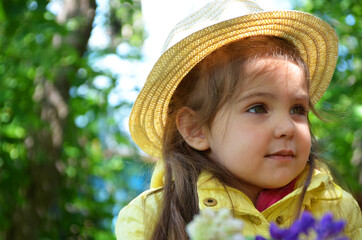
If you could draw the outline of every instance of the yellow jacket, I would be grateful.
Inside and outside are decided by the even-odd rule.
[[[201,173],[197,184],[198,188],[199,206],[200,210],[210,208],[216,211],[223,208],[234,209],[236,217],[243,220],[244,224],[243,231],[243,236],[251,236],[260,235],[265,237],[269,237],[269,222],[275,222],[282,228],[290,226],[295,215],[295,211],[302,188],[302,183],[297,182],[296,189],[291,193],[262,212],[258,211],[248,197],[241,192],[233,188],[227,187],[228,195],[221,183],[215,178],[208,173]],[[314,217],[319,217],[327,212],[332,212],[336,219],[346,219],[348,222],[344,232],[353,240],[358,240],[362,239],[362,216],[361,211],[357,203],[351,195],[332,182],[331,178],[329,175],[316,170],[306,194],[302,206],[302,210],[307,210],[313,213]],[[161,185],[144,192],[136,198],[128,205],[121,210],[118,217],[116,225],[116,235],[118,240],[125,240],[148,239],[152,233],[158,218],[159,211],[161,207],[163,192],[159,191],[162,185],[158,182],[153,179],[151,186]]]

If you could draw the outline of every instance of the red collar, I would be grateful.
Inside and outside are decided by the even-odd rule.
[[[261,191],[258,196],[255,206],[260,212],[264,211],[266,209],[283,198],[294,190],[295,182],[296,184],[296,179],[295,179],[287,185],[281,188],[275,189],[266,189]]]

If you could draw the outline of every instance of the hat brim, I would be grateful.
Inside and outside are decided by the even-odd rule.
[[[163,131],[166,122],[169,102],[175,90],[180,82],[193,67],[213,51],[231,42],[248,37],[264,35],[280,37],[291,42],[297,47],[309,70],[310,76],[310,100],[314,105],[322,96],[326,90],[334,72],[338,54],[338,38],[333,28],[322,20],[310,14],[298,11],[269,11],[250,14],[215,24],[192,34],[181,40],[166,51],[155,64],[135,102],[131,113],[129,122],[131,135],[136,144],[144,151],[153,157],[161,157],[161,151]]]

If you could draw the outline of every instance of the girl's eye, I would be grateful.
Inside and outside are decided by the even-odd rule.
[[[298,106],[294,106],[291,110],[291,114],[306,115],[307,115],[307,111],[305,107],[300,105],[296,105]]]
[[[256,105],[255,105],[249,108],[246,112],[258,114],[267,113],[267,111],[264,105],[260,104]]]

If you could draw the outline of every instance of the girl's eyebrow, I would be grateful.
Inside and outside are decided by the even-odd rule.
[[[245,95],[238,98],[237,102],[240,102],[245,101],[251,98],[260,97],[275,99],[276,97],[273,93],[267,92],[252,92],[250,93]],[[308,102],[309,102],[309,95],[305,93],[297,93],[293,95],[293,99],[297,101]]]
[[[270,98],[274,99],[276,98],[275,95],[269,92],[252,92],[250,93],[248,95],[248,92],[245,96],[245,94],[242,94],[243,96],[239,98],[238,98],[237,102],[241,102],[247,100],[251,98],[260,97]]]

